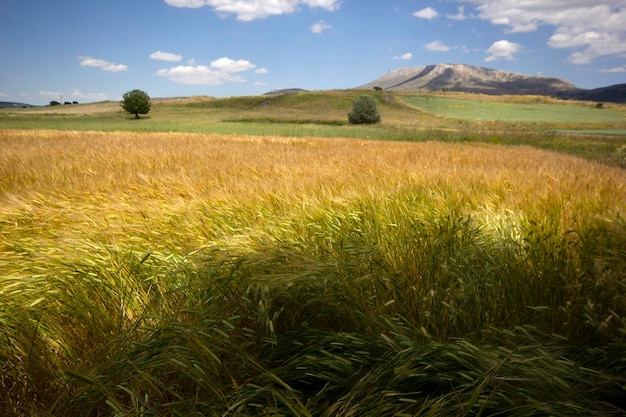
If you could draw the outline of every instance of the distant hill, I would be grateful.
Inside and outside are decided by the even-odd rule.
[[[566,99],[590,101],[603,102],[626,103],[626,84],[618,84],[606,87],[588,90],[584,89],[578,89],[572,92],[565,92],[557,96],[559,98]]]
[[[8,107],[13,108],[17,107],[18,108],[26,108],[35,107],[35,106],[28,104],[23,103],[11,102],[0,101],[0,108],[6,108]]]
[[[306,92],[309,90],[306,90],[298,88],[286,88],[284,89],[279,89],[270,91],[266,93],[263,94],[266,95],[272,95],[290,93],[302,92]]]
[[[403,68],[390,71],[381,77],[369,83],[356,87],[360,89],[373,89],[379,87],[385,90],[408,91],[439,91],[443,90],[498,95],[506,94],[515,95],[542,95],[568,99],[616,102],[626,102],[626,85],[619,85],[591,90],[580,89],[570,82],[556,77],[534,76],[461,64],[440,64],[424,66]]]

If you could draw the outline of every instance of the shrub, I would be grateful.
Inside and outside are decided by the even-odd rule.
[[[369,95],[362,95],[354,101],[352,110],[348,114],[349,122],[353,124],[373,124],[381,121],[381,116],[377,106],[377,103],[375,98]]]
[[[127,92],[123,95],[123,100],[121,104],[121,107],[130,114],[134,114],[136,119],[139,119],[139,114],[147,114],[151,108],[150,98],[146,92],[136,89],[131,91]]]

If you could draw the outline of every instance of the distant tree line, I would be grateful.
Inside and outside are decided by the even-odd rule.
[[[62,104],[61,102],[52,100],[54,101],[50,101],[49,106],[67,105],[78,104],[80,103],[77,101],[69,102],[71,101],[66,101]]]

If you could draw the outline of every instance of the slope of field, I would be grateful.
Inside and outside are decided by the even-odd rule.
[[[583,105],[573,105],[566,102],[554,103],[511,103],[466,99],[438,97],[414,96],[403,98],[406,102],[426,112],[450,117],[474,120],[493,120],[527,122],[543,122],[566,123],[573,125],[581,123],[618,127],[622,128],[626,135],[626,112],[621,108],[606,109],[596,107],[595,103]]]
[[[613,165],[626,165],[624,158],[618,156],[618,152],[626,143],[623,115],[626,111],[623,106],[611,104],[600,110],[588,103],[562,101],[536,96],[491,96],[457,93],[434,94],[378,93],[367,91],[324,91],[320,92],[302,92],[264,96],[222,98],[200,97],[154,99],[150,113],[139,120],[121,110],[118,103],[111,102],[0,111],[0,127],[6,129],[52,129],[74,131],[184,132],[292,137],[358,138],[409,141],[425,141],[434,140],[448,142],[480,141],[490,143],[526,145],[564,152]],[[347,115],[353,101],[361,94],[373,94],[377,99],[382,115],[382,123],[375,125],[349,125]],[[448,100],[459,101],[458,107],[445,107],[445,116],[435,114],[438,109],[420,109],[407,103],[444,103]],[[529,112],[535,116],[525,121],[523,115]],[[539,115],[538,109],[543,105],[542,109],[548,117]],[[528,112],[519,108],[532,108]],[[483,109],[476,113],[473,108]]]
[[[531,147],[477,143],[409,142],[181,133],[30,131],[0,129],[0,385],[1,416],[212,415],[380,416],[385,415],[624,415],[626,378],[626,281],[626,171]]]

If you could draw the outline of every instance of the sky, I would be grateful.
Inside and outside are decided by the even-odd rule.
[[[255,95],[282,88],[300,88],[310,90],[348,89],[373,81],[392,69],[446,63],[459,63],[527,74],[560,77],[582,88],[597,88],[626,82],[626,0],[0,0],[0,100],[42,105],[53,101],[77,101],[82,103],[121,99],[122,94],[133,89],[143,90],[153,98],[204,95],[217,97]]]

